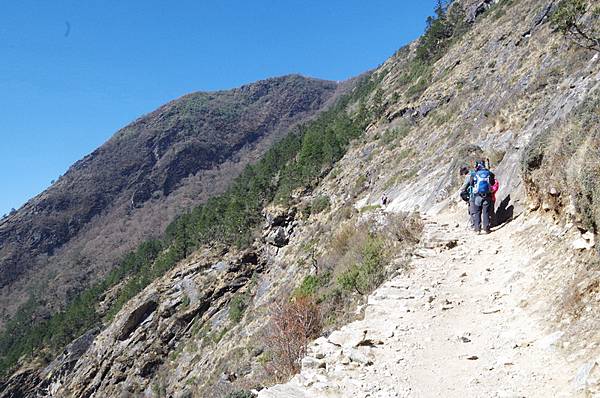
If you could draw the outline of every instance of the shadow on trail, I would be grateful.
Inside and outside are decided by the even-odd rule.
[[[514,205],[510,204],[511,196],[509,195],[503,200],[502,200],[495,211],[495,220],[494,224],[497,229],[501,228],[511,221],[513,220],[514,214]]]

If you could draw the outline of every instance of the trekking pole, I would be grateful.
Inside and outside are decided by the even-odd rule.
[[[491,163],[489,158],[486,159],[487,163],[487,169],[490,170],[491,170]]]

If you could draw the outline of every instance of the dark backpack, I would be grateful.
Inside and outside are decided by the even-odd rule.
[[[460,192],[460,196],[463,201],[468,202],[469,202],[470,197],[470,193],[469,190],[465,190],[465,191]]]

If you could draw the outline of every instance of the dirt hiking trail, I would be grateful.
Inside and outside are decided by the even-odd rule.
[[[555,346],[561,334],[545,329],[526,300],[528,291],[536,277],[530,261],[538,250],[543,250],[543,242],[539,242],[539,247],[529,247],[525,237],[532,222],[522,216],[487,235],[477,235],[466,228],[466,214],[450,212],[426,217],[422,242],[413,256],[408,270],[386,282],[368,298],[364,319],[347,325],[327,337],[321,337],[310,345],[307,357],[303,359],[301,373],[286,384],[274,386],[259,393],[259,398],[374,397],[586,397],[593,396],[577,390],[575,365],[566,361]]]

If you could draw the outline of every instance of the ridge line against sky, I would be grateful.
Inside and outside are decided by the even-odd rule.
[[[356,76],[381,64],[399,48],[417,38],[424,30],[426,17],[433,12],[434,2],[341,0],[317,1],[262,0],[252,1],[180,1],[174,4],[156,0],[123,2],[108,0],[46,2],[26,0],[4,4],[0,20],[0,50],[5,57],[0,66],[0,112],[0,149],[0,216],[21,205],[45,189],[72,164],[102,144],[120,128],[169,101],[191,92],[228,89],[262,79],[296,73],[311,77],[340,81]]]

